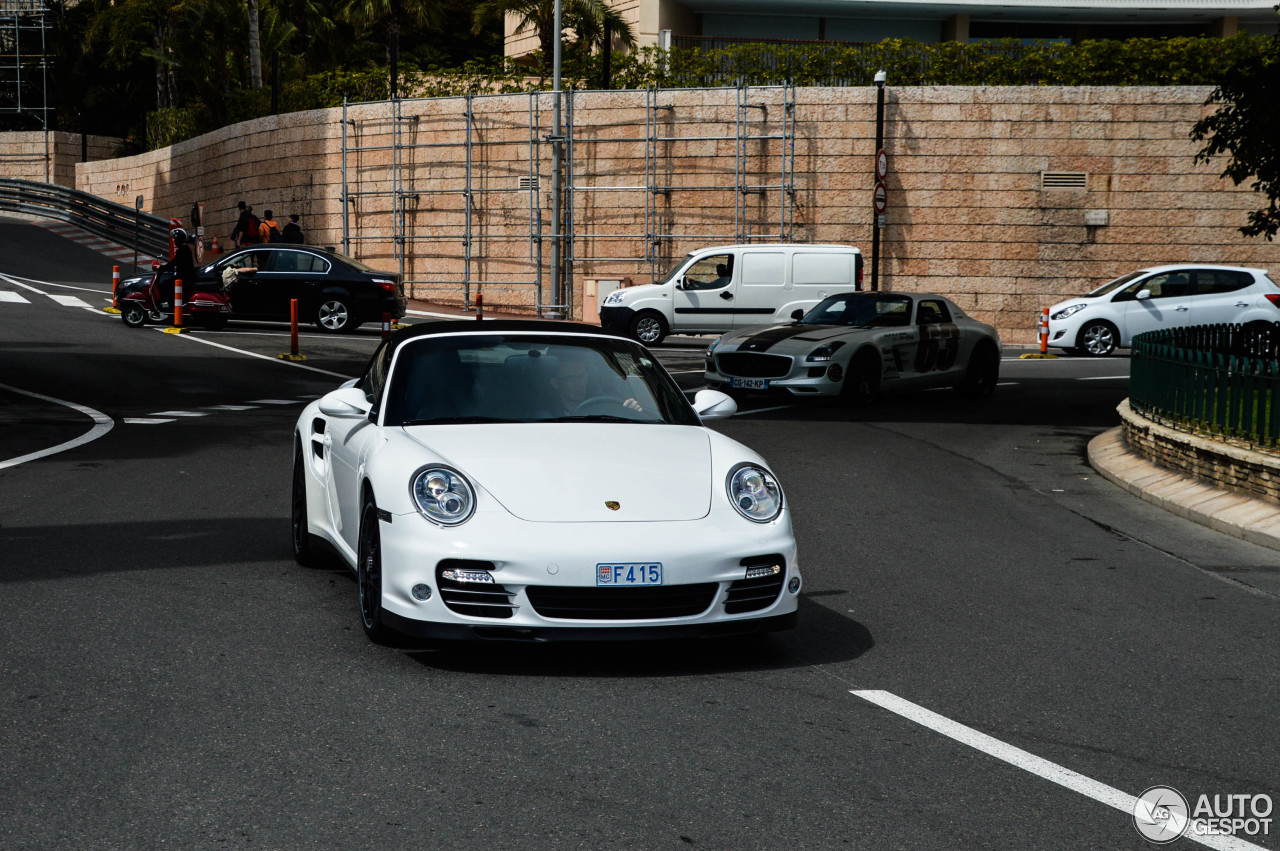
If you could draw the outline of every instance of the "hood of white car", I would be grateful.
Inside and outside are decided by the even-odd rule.
[[[542,424],[492,424],[406,427],[405,433],[488,492],[516,517],[534,522],[641,522],[694,520],[708,515],[711,497],[711,447],[707,433],[702,428],[686,426],[597,423],[550,423]]]
[[[747,329],[726,335],[722,341],[722,345],[735,345],[738,351],[767,351],[775,349],[795,350],[799,349],[808,350],[830,340],[845,336],[860,329],[849,326],[787,323],[778,325]]]

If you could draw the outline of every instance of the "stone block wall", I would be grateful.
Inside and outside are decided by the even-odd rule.
[[[1204,437],[1161,425],[1133,411],[1127,401],[1120,408],[1124,441],[1133,450],[1159,466],[1184,474],[1202,482],[1280,504],[1280,455]]]
[[[1267,267],[1280,256],[1280,246],[1238,234],[1259,196],[1218,176],[1225,163],[1196,165],[1189,129],[1205,112],[1209,88],[891,87],[886,90],[885,145],[889,158],[887,227],[882,231],[880,282],[882,289],[940,291],[977,317],[996,325],[1007,342],[1032,343],[1040,308],[1145,265],[1176,262],[1216,262]],[[571,307],[580,316],[583,278],[659,279],[686,252],[706,245],[782,239],[859,245],[870,260],[875,124],[874,88],[797,88],[792,110],[779,89],[736,89],[577,93],[563,112],[572,119],[575,240]],[[481,283],[488,308],[533,311],[554,301],[549,290],[552,99],[546,93],[407,101],[350,107],[347,114],[347,232],[351,254],[380,268],[401,268],[412,296],[450,304],[470,303]],[[78,187],[109,198],[122,185],[127,202],[142,193],[150,213],[183,216],[194,200],[206,201],[206,233],[230,234],[238,198],[284,217],[297,211],[312,243],[338,246],[342,240],[342,109],[261,118],[140,157],[77,165]],[[1080,189],[1045,188],[1045,171],[1084,173]]]
[[[82,147],[82,135],[62,132],[16,131],[0,133],[0,177],[52,183],[71,188],[75,187],[75,165],[86,151],[89,162],[113,157],[121,141],[112,137],[88,136],[87,145]]]

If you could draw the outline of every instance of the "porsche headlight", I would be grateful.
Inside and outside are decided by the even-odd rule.
[[[749,520],[762,523],[769,522],[777,518],[782,510],[783,502],[782,491],[775,477],[763,467],[753,464],[745,463],[732,468],[727,480],[727,488],[729,500],[743,517]]]
[[[429,521],[444,526],[456,526],[469,519],[475,508],[474,491],[469,483],[460,473],[447,467],[437,465],[423,468],[416,473],[411,481],[410,490],[418,509]]]
[[[1050,319],[1057,320],[1065,319],[1084,309],[1088,305],[1084,304],[1075,304],[1067,307],[1051,315]]]

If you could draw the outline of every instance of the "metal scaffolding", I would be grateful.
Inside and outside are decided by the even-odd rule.
[[[49,145],[50,116],[52,112],[48,95],[48,78],[51,65],[47,51],[52,25],[48,12],[41,0],[0,0],[0,130],[43,130],[45,135],[45,181],[50,181],[51,159]]]
[[[607,128],[577,122],[583,99],[600,93],[564,91],[564,135],[558,140],[545,122],[556,93],[528,92],[526,110],[476,110],[488,100],[512,95],[470,95],[463,98],[397,99],[388,103],[343,104],[342,199],[344,252],[361,243],[387,243],[409,293],[415,283],[458,285],[466,309],[484,285],[532,286],[538,314],[553,310],[573,313],[574,278],[586,264],[618,262],[648,265],[651,281],[663,272],[675,240],[792,240],[794,209],[795,88],[786,86],[739,86],[736,100],[712,119],[695,106],[677,107],[678,93],[706,90],[656,90],[608,93],[612,106],[635,96],[645,122]],[[677,214],[690,193],[733,193],[732,230],[724,209],[725,227],[676,228]],[[528,277],[492,277],[481,273],[493,242],[527,241]],[[564,144],[562,226],[543,210],[555,208],[540,192],[551,168],[550,146],[560,140]],[[562,247],[564,304],[554,304],[556,295],[544,290],[543,241],[559,241]],[[685,148],[694,143],[733,145],[732,172],[697,171],[710,157],[691,156]],[[635,202],[607,206],[608,211],[635,210],[638,224],[608,229],[596,214],[596,201],[604,196],[630,196]],[[455,277],[414,278],[421,259],[447,257],[449,245],[462,246]],[[376,215],[389,219],[390,232],[352,234],[351,224]],[[499,196],[526,192],[528,212],[513,220],[514,207]],[[696,170],[679,181],[673,164],[677,151]],[[606,170],[592,169],[602,145],[612,145]],[[687,209],[705,212],[708,206],[693,201]],[[699,132],[682,136],[681,127],[700,127]],[[632,171],[618,171],[618,163],[634,164]],[[418,134],[430,134],[431,142],[419,141]]]

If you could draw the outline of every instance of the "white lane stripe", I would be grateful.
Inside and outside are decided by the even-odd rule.
[[[1111,380],[1127,380],[1131,377],[1128,375],[1120,375],[1118,376],[1103,376],[1083,377],[1076,379],[1082,381]]]
[[[249,405],[219,405],[215,406],[210,406],[207,410],[213,411],[230,412],[253,410],[255,406]]]
[[[50,294],[47,296],[62,306],[79,307],[91,307],[77,296],[67,295]]]
[[[248,404],[255,405],[290,405],[301,404],[298,400],[263,399],[262,399],[250,400]]]
[[[23,303],[30,304],[29,300],[15,292],[5,291],[0,291],[0,302],[17,303]]]
[[[406,313],[410,315],[447,319],[476,321],[474,316],[470,316],[463,314],[448,314],[415,310],[406,310]]]
[[[0,274],[0,280],[3,280],[13,285],[40,295],[47,295],[49,294],[33,286],[31,286],[4,274]]]
[[[315,372],[347,380],[353,377],[300,363],[239,349],[189,334],[170,335],[181,339],[208,345],[248,356],[253,357],[288,366]]]
[[[69,407],[92,418],[95,425],[82,436],[53,447],[4,461],[0,461],[0,469],[4,469],[75,448],[95,440],[109,432],[114,425],[113,419],[93,409],[71,402],[57,399],[6,385],[0,383],[0,388],[5,390],[41,400]]]
[[[173,422],[176,420],[169,418],[147,417],[140,417],[138,418],[124,418],[123,422],[127,424],[159,424]]]
[[[0,278],[16,283],[22,281],[32,284],[38,284],[44,286],[62,288],[101,294],[104,295],[110,295],[111,291],[109,287],[105,289],[98,287],[80,286],[72,284],[45,281],[6,274],[0,274]],[[131,274],[125,274],[122,269],[122,278],[131,277]]]
[[[156,412],[148,415],[152,417],[202,417],[208,415],[203,412],[175,411],[165,411],[163,412]]]
[[[1132,818],[1137,798],[954,721],[886,691],[876,690],[849,690],[852,694],[980,751],[1070,790],[1122,811]],[[1184,837],[1211,848],[1232,851],[1247,849],[1267,850],[1235,837],[1197,835],[1196,825],[1204,826],[1202,820],[1193,820]]]

